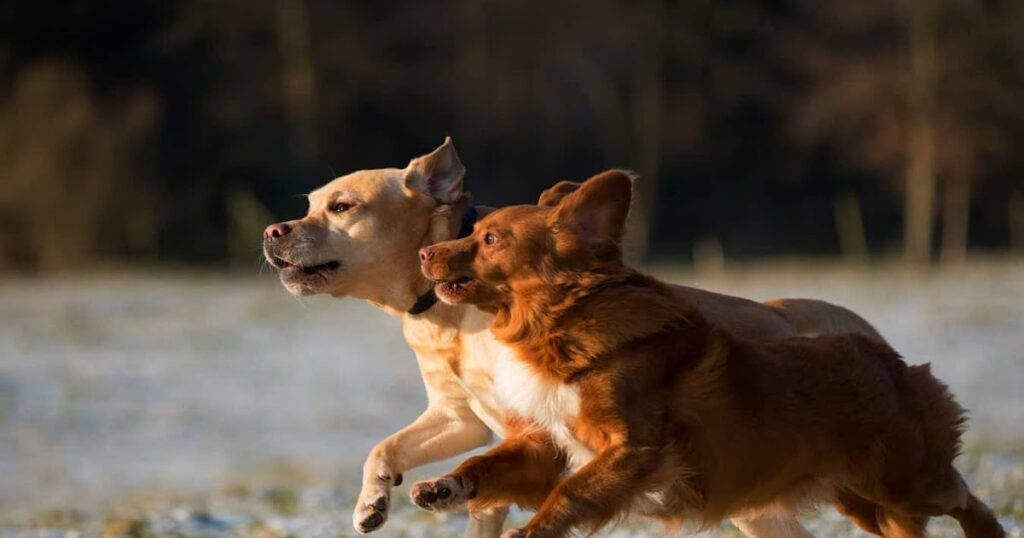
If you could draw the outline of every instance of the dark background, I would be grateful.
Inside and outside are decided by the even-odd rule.
[[[0,8],[0,269],[20,271],[67,269],[102,263],[221,263],[256,260],[262,225],[304,213],[303,194],[334,177],[361,168],[401,166],[453,136],[477,202],[498,205],[533,201],[542,189],[560,179],[582,179],[612,165],[637,169],[642,175],[633,243],[638,256],[689,260],[696,249],[738,258],[790,255],[840,256],[861,261],[868,255],[901,254],[911,264],[961,263],[969,249],[1003,251],[1024,245],[1024,160],[1019,142],[1024,128],[1024,2],[954,0],[591,2],[460,1],[346,2],[287,0],[4,2]]]

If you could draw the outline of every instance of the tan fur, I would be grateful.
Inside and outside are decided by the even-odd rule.
[[[472,236],[435,245],[421,250],[422,269],[448,303],[472,304],[497,314],[491,332],[513,348],[521,372],[504,399],[515,403],[507,412],[515,428],[502,444],[444,477],[414,485],[414,501],[428,509],[448,508],[453,494],[492,504],[517,501],[523,494],[507,494],[527,470],[508,464],[554,445],[571,463],[563,480],[560,469],[532,468],[529,483],[549,490],[537,513],[524,528],[507,532],[506,537],[559,538],[576,529],[594,531],[628,512],[640,512],[677,524],[688,519],[706,527],[730,516],[774,509],[793,511],[831,501],[863,528],[890,538],[922,536],[929,516],[949,515],[958,519],[969,538],[1001,538],[1004,533],[990,510],[971,495],[952,463],[960,449],[965,413],[927,366],[908,366],[890,346],[861,334],[766,340],[738,336],[715,324],[676,290],[623,264],[620,243],[631,192],[631,176],[616,170],[597,175],[552,206],[519,206],[497,210],[479,222]]]
[[[454,236],[469,199],[461,191],[463,169],[449,139],[432,153],[412,160],[406,168],[364,170],[341,176],[310,194],[308,215],[287,224],[294,228],[289,236],[264,241],[266,258],[281,270],[281,282],[293,294],[323,294],[364,299],[401,318],[404,337],[414,351],[428,395],[428,408],[410,425],[381,442],[371,451],[364,466],[363,486],[354,511],[354,524],[359,531],[374,531],[384,524],[390,505],[392,489],[405,471],[461,454],[490,442],[494,433],[505,435],[503,414],[494,395],[493,377],[496,361],[508,356],[508,350],[487,331],[494,317],[471,306],[438,304],[419,317],[404,314],[432,284],[419,273],[417,249]],[[781,313],[804,308],[798,303],[778,308],[743,299],[681,286],[672,288],[717,323],[750,337],[781,338],[800,333]],[[759,520],[735,520],[751,536],[807,536],[795,519],[786,516],[776,520],[770,513]],[[466,535],[493,538],[498,534],[507,509],[501,507],[481,507],[473,512]],[[834,306],[815,302],[801,319],[812,319],[831,312],[854,327],[869,327],[860,317]],[[340,267],[308,275],[297,268],[315,266],[335,260]],[[354,204],[342,214],[332,213],[330,205],[339,201]]]

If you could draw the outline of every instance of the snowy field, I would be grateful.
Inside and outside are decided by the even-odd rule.
[[[350,516],[363,456],[375,443],[415,418],[425,401],[414,358],[401,339],[397,321],[358,301],[320,298],[298,300],[288,295],[270,275],[125,275],[0,280],[0,536],[354,536]],[[731,271],[721,278],[703,279],[668,269],[659,272],[672,280],[759,299],[786,296],[818,297],[843,304],[866,316],[911,363],[930,361],[972,414],[966,453],[958,462],[977,493],[995,507],[1011,536],[1024,537],[1024,263],[1002,261],[981,264],[959,273],[917,278],[887,268],[861,272],[792,263]],[[408,483],[454,466],[456,460],[411,473],[396,493],[396,509],[380,537],[456,537],[465,523],[461,517],[440,518],[414,509],[406,498]],[[803,518],[818,536],[860,536],[827,508]],[[629,522],[608,536],[662,536],[657,528]],[[949,522],[935,521],[930,530],[936,536],[960,535]],[[725,524],[720,535],[735,533]]]

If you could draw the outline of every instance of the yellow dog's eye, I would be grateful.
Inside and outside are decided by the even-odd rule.
[[[337,213],[341,213],[349,210],[353,205],[341,202],[337,202],[331,206],[331,211]]]
[[[497,240],[497,238],[493,233],[489,232],[484,235],[484,240],[487,245],[493,245]]]

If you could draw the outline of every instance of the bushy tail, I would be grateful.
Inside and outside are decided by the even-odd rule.
[[[931,372],[930,364],[906,367],[904,378],[908,386],[910,405],[922,424],[927,442],[929,459],[938,468],[951,468],[953,460],[959,455],[962,447],[962,435],[966,426],[966,411],[956,402],[947,385],[936,378]]]
[[[956,401],[947,386],[932,374],[930,364],[908,366],[897,353],[887,345],[861,337],[852,337],[864,353],[881,361],[895,385],[912,420],[918,425],[922,450],[916,462],[918,475],[924,478],[920,483],[912,481],[903,504],[881,508],[877,515],[877,528],[870,525],[869,518],[864,517],[868,524],[868,530],[887,536],[922,536],[927,516],[950,515],[958,520],[968,538],[1003,538],[1005,534],[998,521],[987,506],[971,494],[962,477],[952,463],[962,450],[962,437],[966,424],[966,412]]]
[[[946,513],[951,509],[965,505],[968,492],[953,464],[962,447],[962,435],[966,425],[966,412],[955,400],[947,386],[932,374],[930,364],[908,366],[897,352],[885,344],[874,342],[862,337],[855,338],[863,348],[874,348],[874,351],[863,350],[882,362],[899,393],[908,417],[916,426],[920,444],[915,463],[918,472],[927,479],[915,484],[914,498],[922,504],[918,507],[918,515],[937,515]]]
[[[1005,533],[992,511],[970,492],[962,477],[951,462],[959,455],[962,447],[962,434],[966,425],[966,412],[954,399],[947,386],[931,374],[929,364],[907,368],[905,376],[909,386],[914,410],[922,420],[928,446],[926,467],[938,470],[928,488],[931,494],[929,500],[936,508],[947,507],[936,511],[956,517],[967,538],[1005,538]]]

